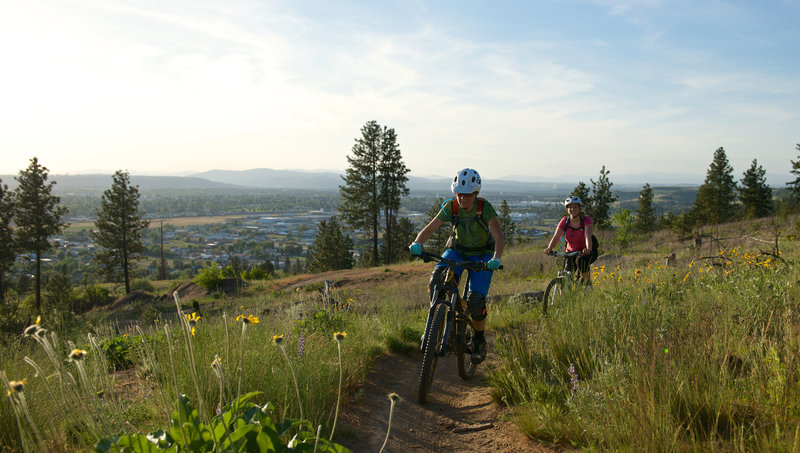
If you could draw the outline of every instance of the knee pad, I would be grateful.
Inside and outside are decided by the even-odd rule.
[[[485,319],[487,315],[486,301],[485,297],[481,294],[476,292],[470,291],[467,295],[467,307],[469,311],[471,318],[475,321],[481,321]]]

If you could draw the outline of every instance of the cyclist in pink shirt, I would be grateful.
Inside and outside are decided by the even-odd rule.
[[[584,284],[591,285],[591,275],[588,267],[597,259],[598,253],[596,240],[593,235],[594,226],[591,217],[582,212],[582,200],[576,196],[568,196],[564,202],[565,207],[569,215],[561,219],[551,240],[544,252],[549,255],[564,235],[566,242],[566,252],[581,251],[583,255],[570,259],[570,270],[579,269]]]

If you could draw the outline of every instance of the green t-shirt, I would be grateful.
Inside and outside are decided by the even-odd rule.
[[[489,232],[477,221],[476,214],[478,202],[477,197],[471,209],[465,210],[458,207],[458,224],[456,230],[456,240],[458,244],[457,250],[461,251],[466,256],[473,256],[491,253],[495,250],[490,242],[491,236]],[[453,199],[448,199],[443,204],[436,217],[446,223],[452,224],[453,220]],[[493,218],[497,217],[497,213],[491,204],[485,200],[483,205],[481,217],[488,228],[488,224]]]

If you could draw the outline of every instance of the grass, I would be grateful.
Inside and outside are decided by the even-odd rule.
[[[781,260],[761,252],[761,245],[737,236],[740,224],[721,232],[731,238],[713,254],[672,241],[672,247],[641,250],[618,265],[597,266],[593,272],[595,286],[589,298],[578,293],[546,318],[536,317],[535,309],[520,312],[526,321],[514,321],[514,328],[499,330],[496,350],[502,357],[501,364],[489,373],[494,397],[514,408],[514,417],[521,429],[533,439],[599,450],[671,451],[684,449],[756,451],[765,449],[795,451],[800,445],[800,403],[798,357],[800,331],[798,273],[795,263],[800,248],[794,240],[780,240]],[[670,250],[682,252],[678,266],[666,266],[658,255]]]
[[[494,275],[491,294],[503,296],[489,301],[489,333],[495,335],[499,364],[487,369],[493,397],[507,406],[523,433],[546,443],[600,450],[796,450],[800,445],[800,376],[798,372],[800,276],[795,265],[800,245],[787,235],[797,233],[791,223],[777,226],[760,221],[714,229],[715,238],[729,238],[693,248],[694,241],[664,232],[620,250],[609,233],[599,235],[603,252],[616,257],[592,270],[595,284],[590,297],[577,294],[544,318],[539,305],[523,294],[543,289],[556,272],[558,261],[543,255],[544,241],[510,248],[504,256],[504,270]],[[425,291],[430,265],[416,263],[262,282],[235,295],[216,294],[200,301],[202,318],[194,321],[194,333],[165,301],[158,309],[162,316],[119,331],[111,324],[98,324],[62,337],[47,333],[49,351],[34,337],[18,338],[0,353],[0,367],[7,381],[24,382],[25,411],[17,392],[0,399],[0,443],[12,451],[68,451],[93,449],[100,439],[134,439],[138,433],[167,433],[173,438],[190,435],[179,428],[188,420],[195,434],[218,446],[230,438],[234,422],[249,427],[256,407],[266,415],[258,420],[285,444],[293,436],[331,446],[339,436],[360,434],[350,426],[336,427],[337,420],[376,358],[388,351],[417,351],[428,305]],[[320,306],[320,278],[350,282],[334,291],[338,307]],[[782,260],[767,261],[761,250],[772,250],[773,232],[783,229],[779,242]],[[88,351],[81,364],[64,361],[73,348]],[[667,266],[664,258],[676,251],[678,265]],[[41,328],[51,331],[53,320],[44,319]],[[346,337],[336,342],[334,332],[346,332]],[[219,424],[220,414],[229,414],[227,424]],[[158,289],[173,287],[170,282],[159,282]],[[220,432],[203,431],[208,426],[219,426]],[[273,340],[282,335],[279,348]]]

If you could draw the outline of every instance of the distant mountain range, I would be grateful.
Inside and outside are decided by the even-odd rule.
[[[333,191],[343,184],[342,176],[338,172],[328,171],[279,170],[264,168],[237,171],[227,170],[212,170],[185,176],[131,176],[132,183],[138,185],[142,192],[165,190],[253,189],[287,189]],[[580,180],[591,186],[590,179],[572,175],[549,177],[535,177],[519,175],[514,175],[503,178],[484,181],[485,193],[566,193],[576,186]],[[687,175],[661,173],[616,175],[612,173],[609,177],[617,190],[640,190],[645,183],[655,186],[699,186],[703,181],[702,177]],[[57,182],[56,190],[61,193],[80,192],[101,192],[109,188],[112,182],[110,174],[86,174],[82,175],[50,175],[50,179]],[[449,193],[449,177],[421,177],[409,176],[408,188],[413,192],[424,192]],[[791,177],[778,175],[768,175],[768,179],[774,187],[782,188]],[[12,189],[17,185],[13,175],[0,175],[0,180]]]

